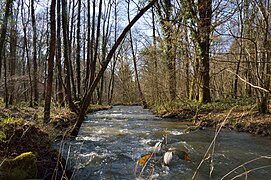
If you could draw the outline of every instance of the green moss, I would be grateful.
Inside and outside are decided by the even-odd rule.
[[[31,152],[25,152],[27,153],[22,153],[22,154],[18,156],[13,159],[6,159],[4,160],[0,169],[0,179],[19,180],[33,179],[37,177],[37,171],[36,160],[36,156]]]
[[[6,134],[2,131],[0,129],[0,142],[3,142],[6,138]]]
[[[9,123],[14,121],[14,117],[13,117],[9,115],[8,116],[6,119],[4,119],[3,123]]]

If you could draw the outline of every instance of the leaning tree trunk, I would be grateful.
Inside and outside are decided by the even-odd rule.
[[[56,0],[52,0],[51,3],[50,15],[51,35],[50,43],[49,48],[48,68],[47,72],[48,76],[47,82],[45,99],[44,112],[44,121],[45,123],[49,122],[50,118],[50,108],[52,92],[53,75],[54,61],[55,51],[56,37],[55,14]]]
[[[132,20],[126,27],[122,32],[118,38],[116,42],[111,49],[108,54],[102,65],[102,66],[96,77],[92,83],[90,87],[86,93],[83,99],[82,106],[81,104],[80,112],[78,116],[77,121],[72,130],[71,133],[72,136],[77,136],[80,128],[83,121],[88,107],[91,101],[91,98],[95,89],[97,86],[97,85],[105,71],[118,46],[119,46],[124,38],[131,28],[137,21],[150,7],[154,5],[157,0],[152,0],[149,4],[142,9],[140,11]]]

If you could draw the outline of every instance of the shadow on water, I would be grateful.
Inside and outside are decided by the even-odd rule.
[[[154,116],[151,112],[138,106],[116,106],[111,109],[97,112],[88,116],[85,122],[83,123],[78,136],[75,140],[69,142],[65,142],[64,155],[68,160],[68,167],[73,167],[75,170],[73,179],[135,179],[134,172],[136,162],[141,156],[152,152],[154,144],[159,141],[166,132],[164,131],[167,129],[169,144],[188,152],[192,160],[190,161],[185,161],[177,159],[173,161],[169,167],[158,162],[153,173],[153,179],[191,179],[191,178],[212,140],[215,132],[212,128],[189,133],[185,133],[184,130],[188,124],[184,122],[179,122],[162,119]],[[227,130],[222,130],[217,139],[213,155],[214,169],[211,179],[220,179],[227,173],[241,164],[258,157],[263,156],[271,155],[271,144],[269,139],[265,138],[257,137],[244,133],[239,133]],[[271,177],[271,159],[261,159],[236,170],[227,179],[229,179],[250,169],[270,165],[269,167],[248,173],[248,179],[267,179]],[[199,170],[195,179],[209,179],[210,164],[212,158],[207,157]],[[146,167],[145,174],[150,173],[151,169]]]

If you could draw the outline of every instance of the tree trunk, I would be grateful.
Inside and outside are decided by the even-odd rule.
[[[108,4],[106,10],[107,8],[103,21],[103,26],[102,24],[103,29],[102,40],[102,51],[100,65],[105,60],[107,51],[107,47],[110,31],[110,26],[111,28],[110,22],[111,24],[110,20],[112,5],[113,4]],[[100,87],[100,91],[98,101],[99,104],[102,104],[103,102],[103,98],[104,88],[106,85],[107,80],[103,75],[101,79]],[[110,91],[110,87],[109,86],[108,92]]]
[[[30,91],[29,89],[30,93],[29,97],[30,99],[29,106],[32,107],[33,107],[33,89],[32,80],[31,71],[30,60],[28,47],[27,36],[27,30],[26,32],[27,24],[24,22],[22,22],[23,28],[23,42],[24,46],[23,48],[25,49],[27,62],[27,69],[29,81]],[[21,11],[22,15],[21,14],[22,18],[24,17],[23,12],[23,0],[22,1],[22,7]]]
[[[73,95],[73,99],[76,101],[77,100],[77,96],[76,94],[77,90],[75,80],[73,65],[73,50],[72,45],[75,44],[75,28],[74,24],[75,12],[75,7],[76,5],[75,0],[71,0],[69,5],[69,9],[71,8],[71,14],[70,27],[70,31],[68,31],[69,29],[69,21],[67,18],[67,32],[69,32],[68,44],[69,48],[68,54],[69,58],[68,57],[70,72],[71,88],[71,94]],[[70,7],[72,6],[72,8]],[[69,17],[68,15],[67,17]]]
[[[152,93],[153,95],[152,102],[156,103],[154,104],[160,103],[159,88],[158,83],[158,71],[157,48],[157,43],[155,23],[155,18],[154,7],[152,7],[152,31],[153,47],[153,55],[152,55],[154,63],[153,71],[154,73],[154,88]]]
[[[87,88],[88,87],[92,84],[95,77],[96,65],[96,60],[94,58],[94,50],[95,44],[94,46],[95,40],[94,42],[95,38],[95,18],[96,10],[95,3],[96,5],[96,0],[94,0],[93,3],[93,7],[92,12],[93,10],[92,21],[91,37],[90,46],[90,73],[89,77],[90,76],[88,80],[88,84]]]
[[[194,74],[191,81],[189,91],[189,100],[193,100],[194,99],[198,100],[199,86],[199,61],[197,57],[195,59],[193,70],[194,68]]]
[[[81,12],[80,14],[81,10],[81,0],[78,0],[78,7],[77,28],[77,43],[76,60],[76,64],[77,80],[77,100],[79,100],[81,95],[81,69],[80,65],[81,67],[80,58],[80,24],[81,16],[80,18]]]
[[[90,72],[91,54],[90,55],[91,51],[91,40],[92,40],[90,36],[91,23],[90,20],[90,1],[87,1],[87,13],[88,11],[87,20],[87,53],[86,68],[86,72],[84,86],[85,86],[84,91],[87,91],[88,86],[89,82]]]
[[[58,77],[57,75],[58,81],[58,94],[58,102],[60,106],[64,106],[64,101],[63,86],[62,73],[61,56],[61,13],[61,0],[57,0],[57,47],[56,62],[58,73]]]
[[[147,108],[147,104],[145,100],[145,98],[142,92],[139,80],[137,67],[136,60],[136,56],[133,43],[132,31],[130,30],[129,32],[130,42],[132,54],[134,68],[136,80],[137,85],[140,96],[141,102],[143,107],[146,108]],[[130,2],[128,2],[128,7],[127,11],[128,15],[128,21],[130,24]]]
[[[56,35],[56,28],[55,23],[56,25],[55,18],[55,14],[56,0],[52,0],[51,2],[50,15],[51,34],[51,36],[49,48],[48,68],[48,77],[47,82],[45,99],[44,112],[44,122],[46,123],[50,121],[50,110],[52,91],[53,76],[54,60],[55,53]]]
[[[1,27],[0,42],[0,77],[1,79],[2,69],[2,57],[3,57],[2,55],[3,53],[5,40],[6,36],[7,28],[8,18],[9,18],[12,6],[12,4],[13,0],[8,0],[6,1],[5,12],[3,22]]]
[[[94,51],[93,62],[92,66],[94,67],[90,68],[93,70],[92,73],[93,76],[91,77],[95,77],[96,66],[98,57],[98,52],[100,36],[100,29],[101,23],[102,7],[102,0],[100,0],[99,3],[99,9],[97,23],[97,28],[95,40]],[[98,94],[98,102],[101,97],[100,98]],[[90,83],[91,85],[92,81],[92,79]],[[102,75],[101,80],[103,77]],[[102,81],[101,83],[103,83]]]
[[[33,85],[34,101],[34,105],[37,105],[38,103],[39,94],[38,93],[38,83],[37,64],[37,40],[36,23],[35,13],[34,4],[34,0],[31,0],[31,14],[33,34]]]
[[[198,41],[199,55],[199,59],[200,67],[199,65],[200,75],[199,98],[199,102],[202,103],[206,103],[211,101],[210,91],[209,84],[210,79],[209,74],[209,57],[210,41],[211,25],[212,5],[212,0],[199,0],[198,3],[199,17],[198,30],[199,34]]]
[[[108,94],[108,104],[111,104],[112,102],[114,90],[115,78],[115,70],[117,59],[116,51],[113,56],[113,59],[111,71],[109,83]],[[117,4],[115,1],[114,14],[114,43],[116,43],[117,37],[117,23],[118,21],[117,16],[118,18],[117,13]]]
[[[14,22],[15,22],[15,27],[13,23],[12,23],[10,33],[11,34],[10,39],[10,60],[9,64],[10,76],[11,78],[14,77],[16,69],[17,61],[17,44],[18,38],[17,31],[18,15],[20,2],[17,3],[19,3],[18,6],[16,18],[15,20],[13,14],[12,17],[12,22]],[[8,99],[8,103],[11,104],[15,103],[14,102],[14,97],[16,92],[14,91],[15,89],[15,83],[12,79],[10,85],[10,91]]]
[[[5,78],[4,82],[5,96],[5,108],[8,108],[8,97],[9,97],[8,93],[8,89],[7,85],[8,87],[7,80],[7,61],[5,55],[5,51],[3,56],[4,60],[4,80]]]
[[[67,9],[67,2],[66,0],[62,0],[62,23],[63,35],[64,53],[64,63],[66,74],[65,82],[66,84],[65,91],[67,99],[68,104],[70,109],[74,112],[78,112],[78,109],[73,102],[71,92],[71,67],[69,57],[69,47],[68,42],[69,44],[68,35],[68,28]]]
[[[172,5],[170,0],[165,0],[160,2],[162,3],[158,5],[157,11],[159,16],[161,26],[163,31],[165,44],[165,49],[164,49],[166,57],[167,70],[168,78],[168,83],[169,97],[170,101],[174,101],[176,98],[176,62],[174,54],[175,54],[174,50],[173,39],[173,34],[172,15]]]
[[[149,4],[142,9],[140,11],[125,28],[122,32],[118,38],[116,42],[111,49],[108,54],[101,68],[86,94],[85,95],[81,106],[79,115],[78,116],[76,124],[75,124],[71,133],[72,136],[77,136],[80,128],[83,121],[88,107],[91,101],[91,98],[95,89],[97,86],[97,85],[105,71],[107,67],[117,48],[125,37],[131,28],[142,15],[158,0],[152,0]]]
[[[184,56],[185,60],[184,58],[185,68],[185,72],[186,84],[185,82],[186,88],[186,94],[187,98],[189,98],[190,90],[190,65],[189,48],[189,40],[188,31],[188,27],[184,27],[184,38],[185,42],[184,47]]]

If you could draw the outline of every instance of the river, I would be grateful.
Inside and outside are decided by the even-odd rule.
[[[67,160],[69,168],[74,167],[73,179],[91,179],[95,180],[106,179],[179,179],[191,179],[199,166],[195,179],[209,179],[210,169],[213,169],[210,179],[220,179],[229,172],[235,170],[224,179],[230,179],[242,176],[238,179],[270,179],[271,175],[271,143],[270,139],[251,135],[246,133],[240,133],[224,129],[220,132],[211,151],[213,153],[208,153],[200,167],[199,164],[215,135],[215,130],[210,128],[186,133],[187,123],[179,121],[167,119],[163,119],[155,116],[147,110],[139,106],[114,106],[112,109],[101,111],[88,115],[81,128],[78,136],[75,140],[65,141],[64,155]],[[153,148],[156,142],[161,141],[163,135],[167,135],[168,145],[187,151],[192,161],[185,161],[174,157],[169,166],[164,165],[163,161],[157,161],[158,157],[154,160],[149,160],[140,177],[139,174],[142,169],[142,165],[136,166],[137,160],[142,156],[153,152]],[[259,159],[233,170],[237,167],[257,157]],[[250,172],[250,169],[257,169]]]

